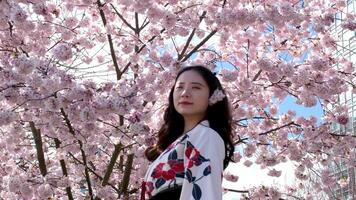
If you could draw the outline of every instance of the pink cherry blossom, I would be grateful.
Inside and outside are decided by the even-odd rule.
[[[238,180],[238,176],[232,174],[228,172],[224,172],[224,173],[223,177],[228,181],[233,182],[237,182]]]
[[[276,177],[280,177],[280,176],[282,172],[283,171],[279,171],[277,170],[273,169],[269,171],[268,174],[269,176]]]
[[[340,25],[345,29],[347,29],[351,31],[355,30],[356,28],[355,14],[348,13],[347,16],[346,20]]]
[[[328,170],[323,170],[321,176],[321,177],[323,184],[325,184],[327,186],[333,186],[335,183],[335,178],[333,178]]]
[[[266,71],[271,72],[275,70],[275,67],[274,67],[272,62],[266,58],[262,58],[258,60],[257,64],[261,69]]]
[[[234,161],[236,162],[240,162],[240,161],[242,157],[240,153],[238,152],[234,152]]]
[[[243,163],[246,167],[250,167],[253,163],[252,161],[248,160],[247,160]]]
[[[252,84],[250,80],[249,79],[244,77],[245,78],[240,79],[240,85],[239,83],[241,90],[249,90],[252,86]]]
[[[348,123],[349,119],[350,118],[346,115],[341,115],[337,117],[337,122],[342,125],[346,125]]]
[[[35,61],[27,58],[24,55],[19,58],[14,60],[13,63],[12,63],[15,68],[20,74],[24,74],[26,75],[32,72],[35,66]]]
[[[245,148],[244,149],[244,155],[248,157],[250,157],[255,153],[256,149],[254,145],[252,144],[247,144]]]
[[[27,18],[28,17],[26,12],[19,6],[15,7],[14,6],[11,12],[11,19],[16,22],[20,22],[18,23],[24,22]]]
[[[17,116],[15,112],[11,111],[0,111],[0,126],[8,125],[9,124],[15,120]]]
[[[311,67],[316,70],[324,71],[328,69],[328,63],[324,60],[316,58],[317,59],[312,60],[311,63]]]
[[[268,191],[268,195],[271,200],[276,200],[280,199],[281,195],[276,189],[272,188],[271,187]]]
[[[50,185],[48,184],[43,184],[39,186],[37,190],[38,193],[37,193],[40,198],[42,198],[46,199],[52,197],[53,193],[53,192]]]
[[[54,57],[61,61],[65,61],[71,58],[72,58],[73,54],[72,56],[72,50],[69,44],[63,43],[58,45],[53,49],[53,53]]]
[[[24,199],[32,199],[33,195],[33,190],[30,185],[31,184],[26,183],[22,183],[20,187],[20,189],[19,189],[21,194]]]
[[[70,28],[74,28],[78,23],[78,21],[76,17],[69,17],[67,18],[66,18],[64,23],[66,27]]]

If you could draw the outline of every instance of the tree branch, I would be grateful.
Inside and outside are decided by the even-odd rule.
[[[249,78],[249,53],[250,45],[250,41],[248,38],[247,42],[247,46],[246,61],[246,68],[247,78]]]
[[[143,21],[141,28],[140,26],[140,31],[141,31],[150,23],[147,19],[146,17],[144,21],[144,23]]]
[[[112,8],[113,8],[115,12],[123,22],[125,24],[131,29],[135,32],[136,32],[136,30],[132,25],[128,23],[126,19],[122,16],[114,6],[113,4],[110,4]]]
[[[259,116],[254,116],[256,117],[248,118],[244,118],[237,120],[233,121],[236,123],[248,120],[249,119],[267,119],[278,120],[278,118],[265,117]]]
[[[89,194],[91,198],[91,200],[93,200],[93,196],[94,197],[92,188],[89,174],[86,157],[85,153],[83,149],[83,144],[81,140],[77,139],[77,140],[79,144],[83,161],[85,168],[85,177],[88,187]],[[70,121],[63,108],[61,108],[61,113],[70,132],[73,136],[75,136],[75,132],[73,126],[72,126]]]
[[[298,125],[293,122],[291,122],[289,123],[279,127],[277,127],[268,131],[258,134],[261,135],[266,135],[267,134],[275,131],[286,127],[292,125]]]
[[[224,0],[222,6],[222,8],[224,8],[226,4],[227,0]]]
[[[335,137],[348,137],[346,136],[356,137],[356,135],[351,135],[343,134],[329,133],[331,135]]]
[[[178,55],[178,60],[181,60],[187,49],[195,33],[196,29],[197,28],[194,28],[189,37],[181,53],[179,54]],[[206,15],[207,12],[205,10],[200,17],[200,23],[203,20]]]
[[[124,74],[128,68],[131,64],[131,62],[128,62],[122,71],[120,76],[118,78],[120,79],[123,73]],[[137,50],[136,54],[137,52],[137,54],[139,53],[148,45],[144,44]],[[147,42],[148,43],[153,41],[157,36],[154,36],[150,38]],[[164,32],[166,29],[162,29],[160,32],[160,34]]]
[[[262,133],[259,133],[260,137],[262,135],[267,135],[267,134],[275,131],[286,127],[292,125],[300,126],[300,125],[293,123],[295,122],[291,122],[282,126],[278,127],[275,128]],[[238,140],[234,142],[234,145],[236,145],[241,142],[245,142],[243,141],[248,140],[247,136],[246,138],[240,138],[240,136]]]
[[[10,35],[12,38],[13,34],[13,24],[10,22],[8,22],[9,26]]]
[[[122,148],[122,144],[120,143],[118,144],[116,144],[115,147],[114,151],[109,164],[108,166],[102,182],[102,186],[103,186],[107,185],[111,174],[113,170],[114,166],[116,162],[120,152]]]
[[[184,57],[183,60],[180,60],[183,62],[190,58],[191,55],[193,54],[202,46],[217,32],[217,30],[213,30],[210,34],[205,37],[199,44]]]
[[[92,173],[98,178],[102,181],[103,179],[103,177],[99,175],[99,174],[94,171],[96,170],[94,170],[89,167],[88,166],[88,170]],[[85,166],[83,162],[78,159],[71,153],[69,153],[70,157],[71,157],[77,162],[83,165],[84,166]],[[109,183],[106,185],[110,185],[117,193],[119,193],[119,189],[117,188],[113,185]]]
[[[122,181],[120,185],[121,185],[120,190],[120,195],[124,194],[125,196],[128,195],[128,187],[130,179],[130,178],[132,167],[134,156],[134,154],[129,154],[127,157],[127,162],[126,160],[124,174]]]
[[[178,56],[178,60],[180,60],[184,57],[183,56],[188,48],[189,45],[195,33],[196,29],[194,28],[189,37],[186,43],[185,44],[185,45],[182,51]]]
[[[249,191],[247,190],[242,190],[228,189],[223,189],[225,190],[233,192],[242,193],[249,193]]]
[[[112,39],[111,34],[108,33],[107,36],[109,44],[111,57],[112,57],[113,62],[117,77],[117,80],[120,80],[122,73],[120,70],[118,65],[116,56]],[[103,22],[104,26],[106,26],[106,19],[104,11],[101,9],[102,5],[100,1],[101,0],[97,0],[97,2],[101,18]]]
[[[135,30],[135,34],[139,37],[140,32],[139,21],[138,14],[139,13],[135,12],[135,26],[136,26]]]
[[[24,83],[17,83],[15,84],[9,85],[3,88],[0,88],[0,92],[1,92],[10,88],[11,88],[26,87]]]
[[[152,42],[157,36],[152,36],[146,43]],[[141,46],[137,53],[141,52],[142,51],[145,46],[146,48],[146,44],[145,44]],[[166,29],[164,27],[160,32],[161,35]]]
[[[119,68],[118,65],[116,56],[113,43],[112,40],[112,38],[110,34],[107,34],[110,50],[110,52],[113,62],[115,70],[117,76],[117,80],[120,80],[122,75],[122,73]]]
[[[45,177],[47,173],[46,165],[45,160],[44,153],[42,145],[42,141],[40,129],[36,129],[34,122],[33,123],[32,121],[28,123],[30,123],[30,127],[34,138],[36,149],[37,157],[39,164],[40,171],[43,177]]]
[[[256,81],[258,77],[259,77],[262,72],[261,68],[254,77],[252,81]]]
[[[65,162],[62,158],[60,161],[60,163],[63,175],[67,177],[68,177],[68,174]],[[74,200],[71,190],[71,187],[69,186],[67,187],[66,188],[67,195],[69,200]],[[55,138],[54,140],[56,149],[59,149],[60,147],[61,142],[60,142],[58,138]]]
[[[236,145],[240,143],[245,143],[243,144],[247,143],[244,141],[249,139],[247,138],[242,138],[239,136],[238,135],[238,140],[234,142],[234,145]]]

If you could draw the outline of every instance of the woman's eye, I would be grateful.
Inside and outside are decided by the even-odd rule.
[[[193,89],[200,89],[200,87],[193,87]]]

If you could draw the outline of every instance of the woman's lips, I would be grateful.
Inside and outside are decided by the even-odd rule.
[[[185,105],[192,105],[193,103],[186,102],[182,102],[178,104]]]

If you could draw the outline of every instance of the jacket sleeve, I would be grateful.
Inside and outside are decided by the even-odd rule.
[[[225,154],[225,149],[223,140],[212,128],[204,128],[200,131],[190,135],[185,145],[184,154],[184,178],[180,200],[222,200],[222,182],[223,162]]]

